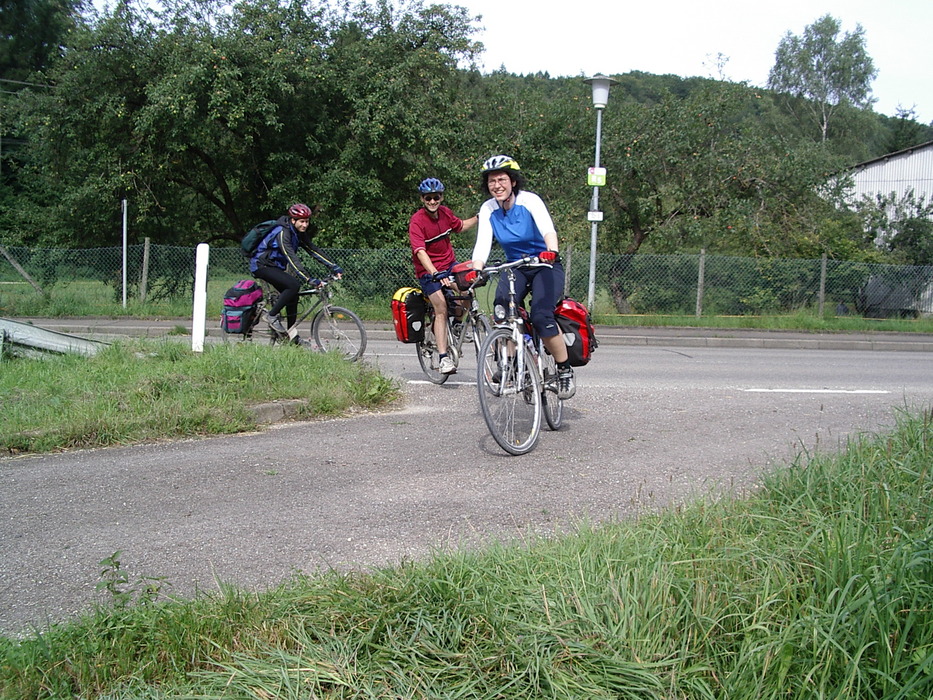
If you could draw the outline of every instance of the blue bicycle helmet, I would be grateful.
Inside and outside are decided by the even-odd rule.
[[[432,193],[444,193],[445,188],[442,182],[436,178],[428,178],[419,183],[418,190],[422,195]]]

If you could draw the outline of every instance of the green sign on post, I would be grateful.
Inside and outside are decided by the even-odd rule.
[[[598,187],[606,185],[606,169],[602,167],[591,167],[588,169],[587,186]]]

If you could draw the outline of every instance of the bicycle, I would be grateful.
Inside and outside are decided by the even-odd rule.
[[[463,344],[472,341],[477,358],[483,341],[491,330],[490,322],[480,307],[474,292],[475,281],[460,294],[452,293],[445,293],[448,302],[447,345],[447,353],[457,367],[463,354]],[[424,323],[424,338],[416,346],[419,362],[426,376],[433,384],[443,384],[452,375],[439,372],[440,360],[436,337],[434,331],[434,309],[429,299],[425,298],[426,308]],[[452,312],[451,305],[457,302],[469,302],[466,306],[459,328],[455,328],[455,316]]]
[[[313,342],[303,339],[301,345],[323,352],[338,351],[349,361],[356,361],[362,356],[366,348],[367,338],[366,330],[360,318],[351,310],[332,304],[330,300],[332,292],[329,286],[337,279],[333,274],[321,280],[321,287],[303,288],[299,293],[299,312],[295,323],[287,329],[286,333],[280,333],[268,327],[272,344],[289,343],[298,335],[298,326],[314,314],[311,319],[310,332]],[[267,282],[261,282],[265,292],[262,300],[258,303],[253,322],[246,336],[250,339],[253,331],[260,322],[265,322],[268,317],[268,309],[277,293]]]
[[[536,338],[529,320],[522,315],[523,310],[516,298],[514,268],[524,265],[541,264],[537,257],[531,256],[512,262],[484,267],[483,274],[488,275],[503,273],[507,275],[509,295],[507,308],[497,305],[494,312],[494,326],[481,347],[477,365],[477,385],[483,417],[492,436],[503,449],[514,455],[526,454],[534,448],[539,438],[542,414],[549,428],[556,431],[562,426],[563,402],[558,395],[558,377],[556,361],[545,348],[541,339]]]

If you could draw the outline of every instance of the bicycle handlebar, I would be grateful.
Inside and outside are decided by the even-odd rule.
[[[490,275],[500,273],[501,271],[526,265],[537,265],[547,267],[554,267],[551,263],[542,262],[538,256],[526,256],[515,261],[485,266],[482,272]]]
[[[307,285],[309,284],[305,282],[299,292],[299,295],[306,295],[319,293],[324,288],[336,281],[338,281],[338,277],[332,273],[320,279],[320,286],[312,287]]]

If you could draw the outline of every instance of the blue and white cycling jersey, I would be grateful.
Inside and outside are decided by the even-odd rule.
[[[504,250],[508,262],[527,256],[535,255],[548,248],[543,235],[557,232],[545,204],[538,195],[523,190],[518,192],[512,205],[506,212],[494,198],[487,200],[482,206],[478,215],[478,226],[477,237],[472,256],[473,261],[485,262],[488,258],[494,236]]]

